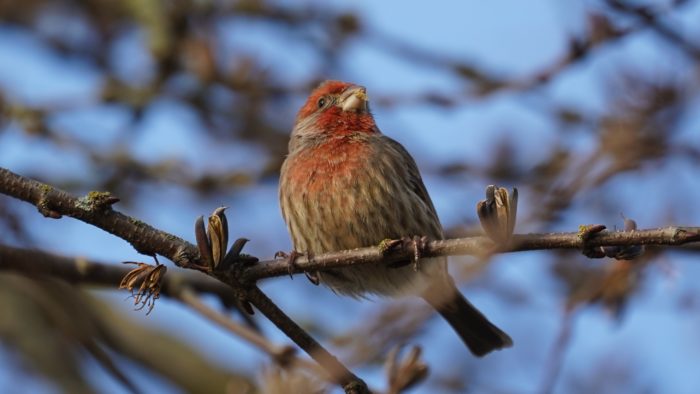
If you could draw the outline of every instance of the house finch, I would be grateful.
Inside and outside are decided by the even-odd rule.
[[[289,145],[289,153],[281,169],[279,196],[283,215],[293,242],[294,251],[313,254],[377,245],[385,239],[409,239],[415,237],[444,238],[441,225],[414,160],[402,145],[380,132],[369,109],[365,87],[339,81],[326,81],[312,92],[298,114]],[[317,273],[317,279],[338,293],[358,297],[370,294],[385,296],[419,295],[434,307],[452,326],[474,355],[482,356],[491,351],[513,345],[510,337],[494,325],[459,293],[447,271],[445,257],[420,259],[415,264],[360,265],[334,269]]]

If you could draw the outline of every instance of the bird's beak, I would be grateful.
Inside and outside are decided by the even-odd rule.
[[[354,86],[349,88],[344,92],[340,98],[339,104],[343,111],[356,112],[366,112],[368,109],[368,99],[365,88],[361,86]]]

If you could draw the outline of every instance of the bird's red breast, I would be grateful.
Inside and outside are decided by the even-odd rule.
[[[299,190],[304,195],[318,196],[321,200],[316,200],[320,203],[324,203],[323,196],[329,194],[342,184],[361,174],[371,157],[371,148],[367,142],[348,133],[347,135],[336,135],[315,146],[311,146],[298,154],[288,163],[287,174],[287,181],[291,187]]]

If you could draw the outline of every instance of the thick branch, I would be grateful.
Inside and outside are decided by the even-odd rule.
[[[145,223],[111,209],[111,205],[114,201],[107,200],[108,193],[90,193],[85,197],[77,198],[59,189],[16,174],[4,168],[0,168],[0,192],[35,205],[41,214],[47,217],[58,218],[63,215],[72,217],[100,228],[127,241],[140,253],[148,255],[160,254],[170,259],[179,266],[184,266],[189,262],[188,257],[195,257],[199,255],[196,248],[179,237],[160,231]]]

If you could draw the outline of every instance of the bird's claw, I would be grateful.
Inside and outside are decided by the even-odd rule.
[[[307,279],[313,284],[317,286],[320,284],[320,275],[319,271],[309,272],[311,271],[304,271],[304,273]],[[307,259],[310,263],[312,261],[314,256],[312,252],[311,251],[307,251],[306,253]]]
[[[289,253],[282,251],[275,252],[274,259],[286,259],[286,262],[289,276],[293,279],[293,275],[297,267],[296,260],[298,257],[306,255],[310,261],[312,258],[312,254],[309,252],[304,253],[294,250]],[[304,273],[307,278],[312,284],[317,285],[321,282],[317,272],[310,272],[304,271]]]
[[[296,259],[304,254],[296,251],[297,250],[293,250],[289,253],[282,251],[277,251],[274,255],[274,259],[285,259],[287,267],[288,273],[291,279],[293,279],[293,274],[295,270],[296,266]]]
[[[630,245],[626,246],[616,246],[604,248],[606,256],[614,258],[618,260],[632,260],[644,254],[645,250],[644,245]],[[632,219],[625,217],[625,215],[621,213],[624,224],[623,231],[637,231],[637,223]]]
[[[590,239],[593,235],[601,232],[607,228],[603,225],[583,225],[579,227],[579,236],[584,244],[582,252],[587,258],[602,258],[606,257],[613,258],[617,260],[632,260],[640,256],[644,253],[645,249],[643,245],[611,246],[604,246],[592,247],[587,245],[586,241]],[[624,231],[636,231],[637,227],[636,222],[623,216],[624,222]]]
[[[414,236],[410,241],[414,252],[413,259],[413,271],[418,272],[420,268],[420,260],[425,250],[428,240],[427,236]]]
[[[592,259],[605,257],[605,253],[603,251],[600,247],[593,247],[588,245],[587,241],[594,235],[601,232],[606,229],[606,226],[598,224],[596,225],[583,225],[579,226],[578,236],[583,243],[582,254],[587,257]]]
[[[320,284],[320,279],[318,271],[314,272],[309,272],[305,271],[304,273],[308,280],[313,284],[317,286]]]
[[[417,236],[409,237],[407,236],[397,240],[388,240],[382,241],[381,248],[384,253],[397,248],[399,245],[403,248],[413,250],[413,255],[411,260],[413,268],[416,272],[420,270],[420,260],[423,256],[429,240],[427,236]],[[405,262],[393,265],[391,267],[399,267],[405,265]]]

